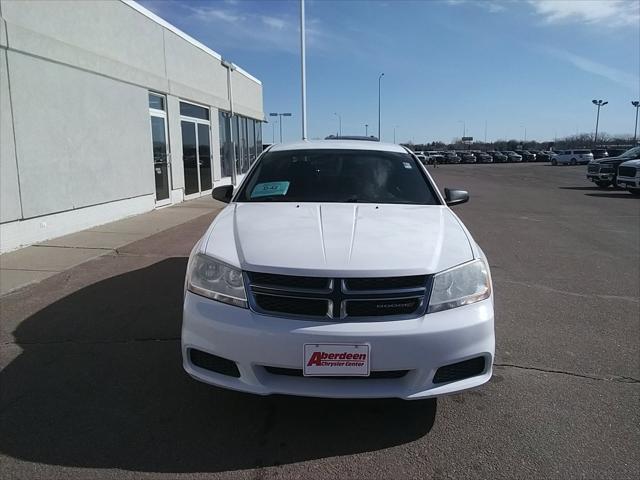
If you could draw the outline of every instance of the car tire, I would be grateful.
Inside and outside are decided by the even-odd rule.
[[[640,188],[628,188],[627,190],[633,195],[638,196],[640,196]]]
[[[570,164],[572,165],[576,165],[577,163],[576,159],[571,159]]]
[[[551,165],[556,166],[557,166],[557,161],[556,159],[552,159],[551,161]]]
[[[608,181],[595,181],[595,183],[598,187],[602,188],[606,188],[610,186],[612,182]]]

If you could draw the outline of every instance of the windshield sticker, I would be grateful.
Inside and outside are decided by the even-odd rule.
[[[412,167],[410,163],[408,162],[403,162],[404,168],[407,169],[412,169]]]
[[[290,183],[289,181],[280,181],[276,182],[272,182],[260,183],[256,184],[251,194],[251,198],[255,198],[271,196],[283,196],[287,193]]]

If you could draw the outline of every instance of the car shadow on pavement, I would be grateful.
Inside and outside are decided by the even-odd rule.
[[[634,199],[640,198],[640,197],[636,196],[624,191],[613,191],[610,193],[588,193],[584,195],[592,197],[611,198]]]
[[[436,401],[366,400],[332,400],[278,396],[261,397],[214,388],[192,380],[182,369],[180,347],[182,289],[186,258],[173,258],[91,284],[49,305],[22,321],[13,333],[21,352],[0,373],[0,453],[25,461],[82,468],[112,468],[144,472],[214,472],[261,467],[376,450],[408,443],[429,433],[435,421]]]
[[[557,188],[562,189],[570,190],[585,191],[603,191],[603,188],[602,188],[595,186],[589,186],[569,187],[561,187],[563,186]]]

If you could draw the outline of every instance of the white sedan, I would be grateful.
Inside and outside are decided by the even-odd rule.
[[[453,393],[484,384],[491,378],[494,355],[494,308],[491,278],[487,258],[449,206],[469,200],[467,192],[446,189],[443,197],[422,164],[405,147],[377,142],[331,140],[275,145],[261,155],[236,191],[230,185],[213,189],[214,198],[230,203],[216,218],[191,253],[186,274],[182,339],[183,367],[194,379],[217,386],[262,395],[275,394],[343,398],[391,397],[417,399]]]

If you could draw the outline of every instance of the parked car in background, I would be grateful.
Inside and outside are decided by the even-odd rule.
[[[549,151],[540,151],[536,152],[536,161],[539,162],[547,162],[551,160],[551,155],[552,157],[553,152]]]
[[[606,149],[593,149],[592,152],[595,160],[596,159],[597,159],[609,157],[609,154]]]
[[[435,164],[433,163],[441,164],[445,163],[445,155],[441,152],[433,151],[430,151],[426,152],[427,156],[427,160],[429,164]]]
[[[488,259],[450,207],[468,201],[466,191],[444,189],[444,196],[408,150],[398,145],[364,141],[306,141],[275,146],[262,154],[239,187],[229,185],[213,188],[212,197],[229,204],[216,218],[191,251],[186,270],[181,337],[183,368],[196,380],[219,387],[263,395],[278,394],[338,398],[387,398],[418,399],[450,394],[479,386],[491,380],[495,348],[493,291]]]
[[[553,156],[552,154],[551,163],[553,165],[568,164],[572,165],[583,164],[587,164],[594,159],[592,152],[590,150],[582,149],[575,150],[558,150]]]
[[[426,156],[424,154],[416,152],[416,156],[420,161],[422,164],[426,166],[428,164],[428,160]]]
[[[607,148],[608,157],[617,157],[623,154],[631,148],[633,147],[629,146],[627,147],[611,147]]]
[[[502,152],[496,151],[489,151],[488,154],[492,156],[494,164],[495,163],[504,163],[508,161],[508,157],[504,154]]]
[[[461,159],[456,153],[456,152],[451,151],[453,152],[446,152],[445,155],[445,163],[457,164],[461,163]]]
[[[474,154],[478,163],[493,163],[493,157],[487,153],[478,151],[479,152],[474,152]]]
[[[535,161],[536,157],[536,155],[526,150],[516,150],[515,152],[523,158],[521,159],[525,162],[531,162]]]
[[[605,188],[609,187],[610,185],[617,186],[617,171],[619,166],[624,162],[631,160],[635,160],[640,158],[640,146],[628,150],[621,155],[616,157],[611,157],[593,160],[587,165],[587,179],[595,183],[598,187]]]
[[[634,195],[640,195],[640,158],[635,160],[631,160],[621,163],[618,168],[617,177],[617,186],[620,188],[624,188]]]
[[[458,155],[461,159],[462,164],[463,163],[476,163],[476,158],[474,154],[469,151],[460,151],[459,150]]]
[[[522,156],[513,151],[504,151],[503,154],[507,156],[508,162],[522,162]]]

